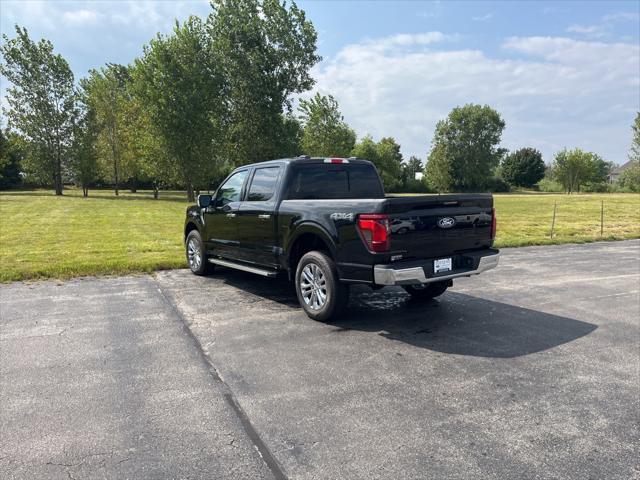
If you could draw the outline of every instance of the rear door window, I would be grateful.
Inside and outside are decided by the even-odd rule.
[[[295,166],[289,189],[288,199],[346,199],[369,198],[385,198],[379,178],[375,169],[372,165],[360,164],[339,164],[333,165],[317,164]]]
[[[271,199],[274,194],[280,170],[280,167],[276,166],[274,167],[268,167],[256,168],[254,174],[248,193],[247,201],[267,201]]]

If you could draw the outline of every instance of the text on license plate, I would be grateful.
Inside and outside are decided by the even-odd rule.
[[[442,272],[451,271],[452,269],[452,259],[450,258],[446,258],[442,259],[438,259],[434,260],[434,273],[438,273]]]

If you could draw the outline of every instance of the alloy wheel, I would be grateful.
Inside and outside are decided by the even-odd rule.
[[[303,300],[307,306],[313,310],[319,310],[324,306],[327,300],[327,285],[325,275],[321,267],[314,263],[310,263],[305,265],[301,273],[299,281],[299,285]]]
[[[198,241],[194,238],[191,238],[188,242],[187,249],[187,253],[189,265],[191,269],[195,271],[199,269],[202,261],[202,257],[201,255]]]

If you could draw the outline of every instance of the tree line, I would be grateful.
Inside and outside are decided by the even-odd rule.
[[[107,64],[76,82],[69,65],[48,40],[33,41],[25,28],[15,26],[15,37],[2,36],[0,72],[9,80],[5,113],[9,127],[0,134],[0,189],[14,186],[23,179],[32,185],[52,185],[57,195],[62,195],[64,183],[73,182],[88,196],[90,187],[109,185],[118,196],[120,189],[153,188],[156,199],[161,188],[184,188],[191,202],[198,191],[214,186],[234,167],[248,163],[303,154],[314,156],[358,157],[370,160],[378,167],[387,192],[503,191],[513,188],[561,188],[569,193],[603,188],[612,165],[596,154],[577,149],[558,151],[551,166],[547,168],[538,149],[527,147],[510,153],[499,145],[506,122],[492,107],[472,104],[456,107],[437,124],[425,163],[415,156],[405,160],[394,137],[358,137],[345,121],[335,97],[318,93],[295,104],[293,99],[314,87],[310,69],[322,59],[316,52],[317,33],[302,9],[280,0],[213,0],[211,13],[204,19],[192,16],[182,23],[176,22],[170,35],[158,35],[143,47],[143,54],[129,65]],[[631,159],[640,164],[639,114],[635,122]],[[636,166],[620,181],[626,189],[640,188]]]

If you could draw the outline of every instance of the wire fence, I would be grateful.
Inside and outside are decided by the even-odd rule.
[[[640,194],[608,194],[564,195],[506,195],[494,195],[494,202],[498,219],[497,245],[502,246],[515,246],[592,241],[601,239],[608,240],[631,238],[640,238]]]

